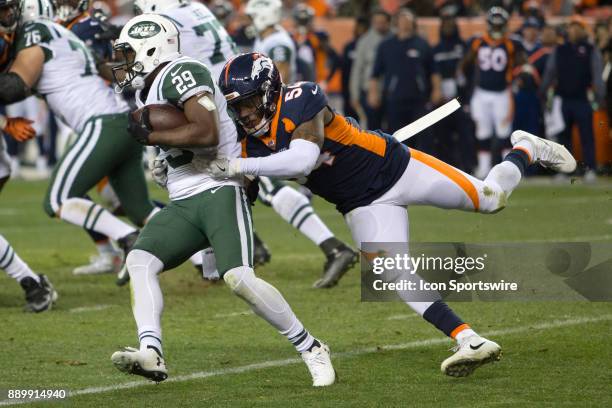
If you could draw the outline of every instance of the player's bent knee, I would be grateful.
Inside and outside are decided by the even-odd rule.
[[[163,269],[163,262],[154,255],[146,251],[138,249],[133,249],[128,254],[126,258],[126,265],[131,278],[132,278],[134,274],[142,273],[149,274],[159,274]]]
[[[266,309],[275,313],[284,313],[288,306],[276,288],[263,280],[255,276],[254,271],[251,267],[245,266],[239,266],[228,271],[223,275],[223,279],[233,292],[252,306],[256,312],[263,307]]]
[[[502,188],[493,183],[485,183],[481,190],[479,193],[479,205],[478,212],[485,214],[494,214],[504,209],[507,205],[508,197]]]

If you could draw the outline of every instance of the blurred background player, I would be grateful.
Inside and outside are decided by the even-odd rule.
[[[25,292],[26,302],[25,311],[41,312],[52,307],[58,296],[46,275],[37,275],[19,256],[4,237],[0,234],[0,269],[4,270],[9,276],[17,281]],[[33,121],[23,118],[8,118],[0,114],[0,193],[10,176],[11,168],[10,158],[6,152],[6,147],[2,133],[3,131],[20,143],[36,136],[36,131],[31,125]],[[15,32],[19,23],[20,9],[18,0],[0,0],[0,68],[4,69],[9,63],[9,49],[12,45]]]
[[[336,93],[337,89],[330,89],[330,84],[332,88],[337,88],[332,81],[340,68],[340,59],[338,55],[329,43],[329,35],[325,30],[315,29],[314,24],[315,11],[306,4],[300,3],[293,8],[292,17],[295,24],[295,32],[294,37],[297,44],[297,54],[300,60],[305,61],[307,66],[314,67],[314,79],[307,79],[303,76],[299,79],[316,82],[327,92],[332,91]]]
[[[468,53],[461,65],[460,69],[467,76],[469,66],[474,65],[475,87],[470,105],[471,114],[476,126],[477,150],[478,165],[475,174],[477,178],[484,178],[491,168],[493,163],[492,150],[505,152],[510,148],[509,139],[513,116],[513,96],[510,89],[513,77],[513,70],[524,62],[522,47],[519,42],[510,39],[507,32],[508,14],[502,7],[492,7],[487,14],[487,33],[470,40]]]
[[[319,247],[326,257],[322,278],[315,282],[315,287],[330,287],[335,285],[343,274],[356,262],[357,255],[348,245],[337,239],[316,213],[307,196],[284,182],[267,177],[261,177],[259,185],[259,198],[265,205],[272,206],[279,215],[301,232]],[[247,4],[245,10],[257,32],[257,38],[254,45],[254,50],[270,57],[278,67],[280,74],[286,81],[291,82],[297,77],[297,60],[295,44],[288,32],[280,26],[282,4],[280,0],[250,0]]]
[[[356,45],[361,36],[367,32],[369,28],[369,19],[365,17],[357,17],[355,24],[352,40],[346,44],[342,52],[341,64],[342,90],[341,89],[343,112],[348,116],[359,120],[359,113],[356,111],[351,102],[350,85],[350,78],[356,54]]]
[[[548,59],[544,76],[541,86],[541,93],[545,95],[549,87],[554,87],[555,94],[561,98],[561,107],[565,129],[558,138],[566,147],[571,148],[573,125],[577,125],[579,132],[585,169],[585,181],[593,183],[596,179],[596,169],[593,121],[593,109],[589,96],[590,89],[593,89],[595,103],[601,106],[604,102],[606,91],[602,76],[603,66],[601,52],[589,41],[586,31],[586,23],[581,16],[575,15],[570,21],[567,31],[567,41],[557,46]]]

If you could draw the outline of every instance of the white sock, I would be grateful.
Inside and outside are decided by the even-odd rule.
[[[315,339],[310,334],[303,326],[291,309],[289,305],[277,289],[263,280],[255,276],[252,268],[243,266],[228,270],[224,276],[224,280],[236,295],[240,297],[248,303],[253,311],[273,326],[283,335],[289,339],[299,353],[308,350],[313,344]]]
[[[60,212],[60,218],[78,226],[98,232],[109,237],[115,241],[137,230],[135,228],[124,222],[99,205],[89,200],[81,198],[69,198],[63,202]]]
[[[507,199],[512,192],[518,185],[522,177],[521,171],[519,169],[515,164],[509,161],[503,161],[492,168],[484,181],[486,184],[493,183],[497,184],[504,192]]]
[[[475,331],[470,328],[466,328],[458,333],[455,337],[455,339],[460,345],[466,339],[477,334]]]
[[[278,191],[273,197],[271,201],[272,207],[283,219],[291,224],[317,245],[334,236],[333,234],[314,211],[307,197],[293,188],[286,185]]]
[[[26,277],[32,277],[36,282],[40,282],[39,276],[35,274],[23,260],[18,256],[5,238],[0,234],[0,269],[5,270],[8,275],[19,282]]]
[[[158,275],[163,269],[163,263],[156,257],[148,252],[136,249],[131,251],[127,256],[126,263],[130,277],[130,281],[132,292],[132,308],[134,317],[136,321],[141,350],[145,349],[149,346],[155,347],[162,353],[162,340],[161,317],[163,310],[163,297],[158,279]]]
[[[482,174],[486,174],[490,171],[491,167],[492,160],[492,156],[490,151],[478,151],[477,155],[478,163],[478,171],[482,173]]]

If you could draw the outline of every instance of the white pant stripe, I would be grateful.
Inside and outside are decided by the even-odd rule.
[[[93,134],[89,141],[87,143],[85,148],[81,154],[77,159],[74,166],[70,170],[66,183],[65,183],[61,192],[60,199],[63,203],[68,197],[69,192],[74,181],[81,169],[81,168],[95,147],[100,136],[102,128],[102,119],[96,119]]]
[[[239,187],[235,187],[236,205],[236,213],[238,226],[240,237],[241,251],[242,257],[242,261],[245,266],[249,265],[248,246],[247,236],[245,228],[243,212],[242,205],[242,201]]]
[[[58,191],[69,168],[75,157],[89,137],[92,129],[92,122],[88,122],[82,133],[75,144],[70,149],[65,157],[62,161],[54,180],[50,195],[50,203],[53,210],[56,214],[61,206],[61,204],[58,199]]]

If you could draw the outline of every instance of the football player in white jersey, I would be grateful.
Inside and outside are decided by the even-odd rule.
[[[159,285],[158,274],[183,262],[196,251],[211,246],[215,249],[218,271],[232,291],[247,302],[256,314],[266,320],[291,342],[302,356],[312,375],[314,387],[334,384],[335,376],[328,347],[308,333],[277,289],[255,276],[252,263],[253,246],[251,213],[241,178],[217,181],[203,170],[208,162],[217,155],[239,157],[241,150],[234,125],[227,112],[225,99],[212,77],[210,70],[202,62],[181,55],[179,33],[170,20],[158,14],[142,14],[127,23],[115,45],[116,52],[125,56],[125,63],[114,68],[119,88],[138,82],[136,100],[141,109],[139,119],[130,114],[131,134],[142,144],[162,146],[169,165],[166,186],[172,201],[145,226],[127,259],[133,294],[133,310],[137,325],[140,349],[126,348],[113,354],[111,358],[118,370],[160,381],[168,377],[163,355],[161,336],[162,293]],[[155,113],[147,106],[161,104],[170,105],[182,111],[189,123],[174,129],[154,131],[146,119]]]
[[[142,147],[129,136],[127,130],[129,106],[116,95],[98,75],[93,57],[87,46],[71,32],[50,20],[48,0],[22,0],[21,23],[15,35],[15,54],[9,71],[0,75],[0,104],[7,104],[22,100],[34,92],[44,96],[51,110],[70,127],[79,133],[78,138],[55,167],[44,203],[45,210],[51,217],[58,217],[70,223],[96,231],[113,238],[126,253],[138,235],[137,229],[114,216],[102,207],[83,197],[99,180],[108,175],[127,215],[136,225],[141,225],[156,212],[149,198],[143,171],[141,165]]]
[[[206,64],[211,70],[214,80],[218,78],[225,63],[237,54],[235,45],[230,37],[208,8],[200,3],[180,0],[134,0],[135,12],[148,12],[160,14],[170,19],[176,26],[180,34],[182,53]],[[316,287],[330,287],[335,285],[341,277],[356,261],[356,253],[344,243],[337,239],[316,213],[305,195],[283,182],[264,177],[259,184],[261,202],[272,207],[284,219],[299,230],[321,249],[326,258],[322,277],[315,282]],[[280,20],[280,7],[266,11],[275,15],[265,25],[271,24],[270,30],[265,29],[265,37],[258,43],[277,57],[276,61],[282,66],[284,54],[289,58],[288,72],[295,73],[295,48],[289,34],[281,28],[276,26]],[[215,279],[218,275],[214,268],[213,252],[205,251],[203,258],[203,267],[204,277]],[[270,256],[265,246],[255,244],[256,264],[266,263]],[[264,9],[257,4],[251,6],[254,24],[259,25],[261,19],[259,15]],[[254,240],[259,241],[256,235]]]
[[[37,274],[23,261],[4,237],[0,234],[0,268],[17,281],[24,290],[26,298],[25,311],[40,312],[50,309],[57,298],[57,294],[46,276]],[[36,136],[36,132],[30,120],[19,117],[6,117],[0,114],[0,192],[8,180],[11,172],[10,159],[6,152],[6,147],[2,131],[20,143]],[[18,24],[19,14],[19,0],[0,0],[0,67],[9,61],[4,59],[8,52],[13,36]]]

